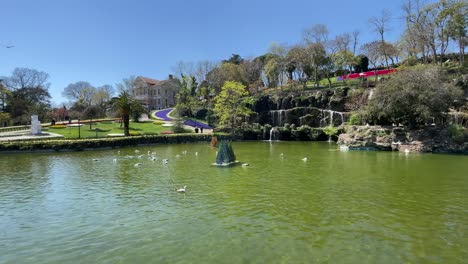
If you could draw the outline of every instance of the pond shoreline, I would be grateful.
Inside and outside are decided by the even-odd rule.
[[[336,143],[341,149],[360,150],[396,151],[408,153],[418,153],[423,152],[427,153],[468,154],[468,142],[462,138],[462,141],[452,138],[448,130],[441,128],[430,127],[419,130],[408,130],[403,127],[359,126],[346,126],[338,137]],[[189,133],[185,134],[159,135],[150,135],[123,137],[88,139],[62,140],[64,139],[42,140],[12,141],[0,142],[0,154],[23,152],[61,152],[84,151],[103,149],[114,149],[118,148],[162,144],[173,144],[205,142],[209,143],[214,135],[220,140],[251,141],[245,135],[238,137],[233,137],[228,134],[217,135],[211,134]],[[324,141],[322,140],[299,140],[281,140],[284,141]]]
[[[162,144],[175,144],[188,143],[205,142],[209,143],[211,141],[213,134],[208,134],[189,133],[185,134],[161,135],[132,136],[128,137],[109,138],[64,140],[36,140],[20,141],[0,142],[0,154],[31,152],[60,152],[83,151],[102,149],[113,149],[127,147]],[[230,139],[230,135],[216,135],[217,138],[221,140]]]

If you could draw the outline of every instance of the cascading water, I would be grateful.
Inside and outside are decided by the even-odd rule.
[[[271,128],[270,132],[270,136],[269,141],[279,140],[279,134],[278,136],[279,131],[276,127],[272,127],[274,128]]]
[[[272,110],[271,109],[270,114],[272,121],[272,126],[283,126],[284,124],[284,120],[283,116],[285,116],[286,110]]]
[[[340,125],[344,123],[344,120],[343,113],[331,110],[323,109],[321,111],[321,115],[322,117],[320,121],[320,125],[321,127],[328,126],[334,126],[333,119],[334,121],[334,115],[335,113],[340,116],[341,120],[341,121]],[[324,115],[327,111],[328,113],[328,117]],[[327,122],[328,120],[328,124]]]

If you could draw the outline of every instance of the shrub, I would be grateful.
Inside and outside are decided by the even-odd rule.
[[[338,131],[338,128],[336,127],[328,126],[323,129],[323,131],[326,135],[332,137],[330,136],[334,136],[337,135]]]
[[[181,120],[178,120],[174,123],[176,124],[172,127],[172,132],[177,133],[184,133],[185,131],[184,126],[183,128],[183,124]]]
[[[465,128],[459,125],[450,125],[448,128],[449,137],[454,141],[457,143],[461,144],[462,143],[465,141],[465,136],[466,132]]]
[[[350,116],[349,120],[349,124],[352,125],[361,125],[362,123],[362,116],[358,113],[354,113]]]

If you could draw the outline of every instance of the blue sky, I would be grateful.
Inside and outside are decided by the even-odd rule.
[[[391,30],[387,36],[388,40],[397,40],[404,25],[400,18],[402,1],[364,0],[360,1],[338,0],[319,1],[305,0],[294,1],[250,0],[223,1],[205,0],[190,1],[172,0],[168,1],[108,0],[2,0],[0,7],[0,44],[16,46],[11,48],[0,47],[0,76],[9,76],[15,67],[25,67],[47,72],[50,76],[52,101],[58,104],[67,100],[61,96],[64,86],[79,81],[87,81],[96,86],[116,83],[132,75],[140,75],[156,79],[165,79],[177,61],[196,61],[206,60],[217,61],[228,58],[234,53],[246,57],[254,57],[266,53],[270,44],[274,42],[291,45],[301,42],[303,30],[319,23],[328,25],[330,36],[359,29],[361,44],[379,37],[369,27],[368,21],[371,16],[378,16],[384,7],[392,13]]]

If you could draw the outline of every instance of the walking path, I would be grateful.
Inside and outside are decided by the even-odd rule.
[[[6,132],[0,133],[0,141],[4,141],[2,142],[9,141],[23,140],[36,139],[43,139],[47,138],[48,139],[59,138],[63,138],[64,136],[62,135],[50,132],[44,132],[40,135],[33,135],[31,134],[31,130],[19,130],[21,131],[16,131]]]
[[[183,124],[192,128],[202,128],[208,132],[209,129],[210,131],[210,133],[213,128],[206,124],[198,121],[192,120],[185,120]],[[159,119],[166,121],[175,121],[170,117],[168,115],[173,109],[171,108],[169,109],[159,110],[154,113],[154,116]]]

